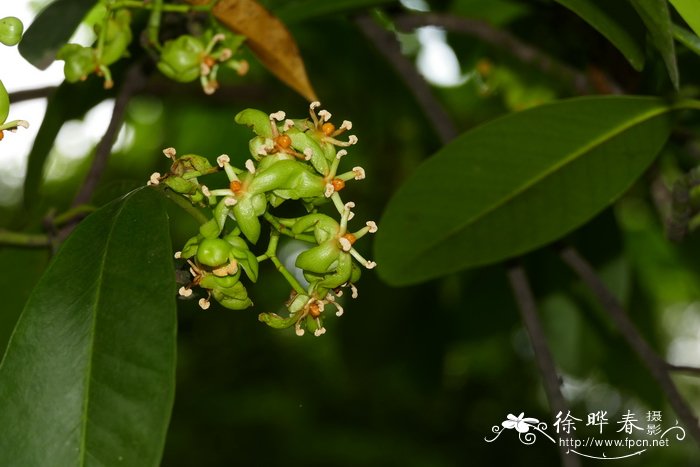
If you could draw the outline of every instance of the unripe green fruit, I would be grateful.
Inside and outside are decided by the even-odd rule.
[[[176,39],[166,42],[163,48],[160,60],[157,65],[159,70],[168,77],[176,81],[183,82],[190,82],[196,80],[200,75],[200,68],[205,49],[204,44],[198,39],[192,36],[186,35],[182,35]]]
[[[4,123],[9,113],[9,97],[5,87],[0,80],[0,124]]]
[[[213,267],[219,266],[227,262],[231,247],[229,243],[219,238],[208,238],[201,241],[197,253],[197,260],[202,264]]]
[[[1,43],[7,46],[13,46],[19,43],[21,39],[23,31],[23,24],[18,18],[10,16],[0,19],[0,43]]]

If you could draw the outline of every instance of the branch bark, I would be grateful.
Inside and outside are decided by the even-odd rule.
[[[368,15],[361,15],[354,20],[364,35],[376,46],[379,51],[390,63],[407,86],[432,124],[442,143],[445,144],[456,137],[458,132],[450,117],[433,95],[429,86],[418,72],[413,63],[402,54],[398,43],[393,34],[383,29]]]
[[[636,352],[666,395],[670,404],[680,419],[694,438],[700,445],[700,426],[696,417],[679,392],[669,373],[669,367],[666,361],[659,357],[651,347],[638,332],[619,301],[598,276],[590,264],[573,247],[565,247],[558,252],[561,258],[579,277],[593,293],[616,326],[630,347]]]
[[[395,26],[402,31],[411,31],[416,28],[431,25],[442,27],[446,30],[476,38],[485,43],[509,53],[522,62],[536,67],[544,73],[556,76],[567,81],[578,94],[588,94],[592,92],[607,93],[621,93],[620,87],[608,76],[596,69],[594,76],[588,76],[584,73],[560,61],[536,47],[525,42],[506,31],[498,29],[483,21],[468,18],[436,13],[426,13],[424,14],[401,14],[393,18]]]
[[[566,414],[568,410],[568,406],[560,388],[561,382],[538,315],[536,303],[530,287],[528,279],[524,269],[519,263],[508,266],[507,272],[510,284],[513,290],[520,313],[534,351],[534,355],[543,381],[546,395],[549,403],[553,418],[559,413]],[[568,448],[559,445],[560,456],[564,467],[577,467],[581,465],[578,458],[567,454]]]

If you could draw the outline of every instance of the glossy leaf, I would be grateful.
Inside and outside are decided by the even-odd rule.
[[[679,78],[672,30],[670,16],[666,0],[631,0],[632,4],[647,27],[651,40],[655,47],[660,53],[665,63],[670,79],[676,89],[679,85]]]
[[[695,53],[700,55],[700,37],[686,29],[677,25],[673,25],[673,34],[675,39],[682,44]]]
[[[93,6],[97,3],[96,0],[56,0],[42,10],[26,31],[19,45],[19,50],[23,57],[39,69],[46,69],[55,59],[57,52],[70,38],[80,23]]]
[[[617,16],[611,14],[607,8],[610,4],[596,2],[592,0],[555,0],[559,3],[574,12],[609,40],[625,57],[634,68],[639,71],[644,67],[644,53],[642,48],[631,32],[620,20]]]
[[[696,0],[669,0],[676,10],[683,18],[686,22],[697,35],[700,35],[700,3]]]
[[[389,204],[382,219],[375,246],[379,274],[388,282],[399,285],[411,284],[467,268],[497,262],[522,254],[556,240],[587,221],[622,194],[648,166],[667,140],[670,130],[669,113],[673,108],[660,99],[636,97],[596,97],[561,101],[506,116],[461,135],[420,166],[397,192]]]
[[[16,327],[0,369],[0,423],[12,430],[5,430],[0,438],[0,465],[47,466],[159,465],[174,394],[176,319],[175,285],[167,217],[160,195],[152,189],[138,189],[98,210],[83,221],[63,246],[32,293]]]
[[[308,77],[296,42],[283,23],[255,0],[219,0],[212,10],[214,16],[224,25],[234,32],[246,36],[246,44],[266,68],[286,84],[310,101],[318,100]],[[187,0],[192,4],[207,4],[210,0]]]

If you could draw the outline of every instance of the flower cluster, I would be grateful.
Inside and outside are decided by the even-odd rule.
[[[210,306],[211,297],[229,309],[243,309],[253,305],[241,280],[241,269],[252,283],[258,280],[259,263],[269,259],[292,286],[292,294],[287,304],[288,317],[272,313],[260,313],[259,320],[275,328],[294,327],[297,335],[303,335],[306,329],[318,337],[324,333],[324,311],[331,305],[339,317],[344,310],[337,300],[346,286],[354,299],[358,295],[356,284],[363,268],[372,269],[377,264],[364,258],[354,247],[355,242],[367,234],[377,232],[377,225],[371,220],[355,232],[349,229],[355,203],[343,201],[339,193],[348,181],[365,179],[365,172],[359,165],[339,174],[339,166],[349,147],[357,142],[357,136],[349,135],[346,140],[337,139],[353,127],[349,121],[344,121],[338,128],[330,122],[331,114],[325,110],[316,111],[320,104],[314,101],[310,106],[308,119],[288,119],[282,110],[268,115],[256,109],[246,109],[235,117],[236,122],[251,128],[256,135],[249,142],[250,159],[246,160],[244,169],[233,166],[228,155],[220,155],[215,167],[204,157],[193,155],[178,156],[172,147],[163,151],[173,161],[168,174],[153,173],[148,185],[163,185],[185,197],[194,205],[211,207],[211,217],[175,256],[187,261],[192,279],[178,291],[183,298],[191,296],[195,287],[203,288],[207,296],[198,301],[203,310]],[[301,271],[309,286],[303,286],[275,256],[280,234],[307,242],[311,246],[297,257],[295,265]],[[271,210],[290,199],[302,203],[308,214],[295,218],[279,218]],[[270,241],[265,252],[256,256],[250,248],[258,243],[262,230],[261,219],[270,225]],[[200,182],[198,178],[222,170],[228,178],[228,186],[210,187]],[[331,202],[339,216],[339,221],[319,211],[319,206]]]
[[[190,82],[199,79],[205,93],[212,94],[219,86],[217,79],[218,70],[222,65],[233,69],[240,75],[244,75],[248,69],[248,62],[233,57],[245,40],[244,36],[234,34],[214,22],[208,25],[200,36],[183,34],[160,45],[158,27],[161,21],[160,14],[166,11],[189,11],[187,5],[161,5],[161,10],[152,9],[147,44],[153,54],[158,56],[157,68],[167,77],[179,82]],[[128,49],[133,39],[132,26],[132,13],[130,9],[107,3],[99,6],[102,19],[95,26],[96,40],[94,44],[88,47],[72,43],[67,44],[58,51],[57,58],[65,61],[64,70],[67,82],[83,81],[92,73],[104,77],[104,87],[108,89],[114,86],[109,66],[129,54]]]

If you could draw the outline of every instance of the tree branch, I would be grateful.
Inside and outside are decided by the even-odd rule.
[[[666,395],[671,405],[692,436],[693,436],[700,445],[700,428],[697,417],[693,413],[679,392],[669,374],[669,366],[663,359],[659,357],[639,333],[618,300],[597,275],[591,265],[572,247],[565,247],[559,253],[561,258],[579,277],[588,287],[598,300],[630,346],[638,355],[647,367]]]
[[[495,28],[483,21],[439,13],[427,13],[423,14],[401,14],[393,18],[395,26],[402,31],[411,31],[416,28],[424,26],[433,25],[442,27],[449,31],[474,37],[485,43],[509,53],[522,62],[536,67],[544,73],[554,75],[567,81],[578,94],[588,94],[592,92],[609,93],[621,93],[620,87],[599,70],[595,69],[595,75],[590,77],[570,66],[559,61],[550,55],[532,45],[528,44],[506,31]]]
[[[537,307],[525,271],[520,264],[508,265],[507,274],[516,299],[521,316],[532,345],[536,362],[543,380],[545,391],[553,417],[556,417],[558,413],[566,414],[569,410],[566,401],[560,389],[561,382],[540,321],[537,312]],[[576,467],[580,465],[579,459],[567,454],[568,449],[564,446],[559,446],[561,460],[563,465],[567,467]]]
[[[449,116],[433,95],[429,86],[415,68],[414,64],[401,53],[400,47],[394,35],[382,28],[368,15],[362,15],[357,17],[355,21],[362,32],[377,48],[382,55],[388,60],[405,83],[414,96],[436,131],[442,143],[445,144],[457,136],[458,132]]]
[[[0,228],[0,245],[5,245],[30,248],[45,248],[50,246],[51,244],[49,236],[42,234],[32,234],[8,231]]]
[[[10,102],[12,104],[28,100],[43,98],[47,98],[57,90],[57,86],[48,86],[44,87],[26,90],[12,92],[9,96]]]
[[[692,374],[696,376],[700,376],[700,367],[689,366],[681,365],[676,365],[668,363],[667,367],[669,371],[682,372],[688,373]]]

